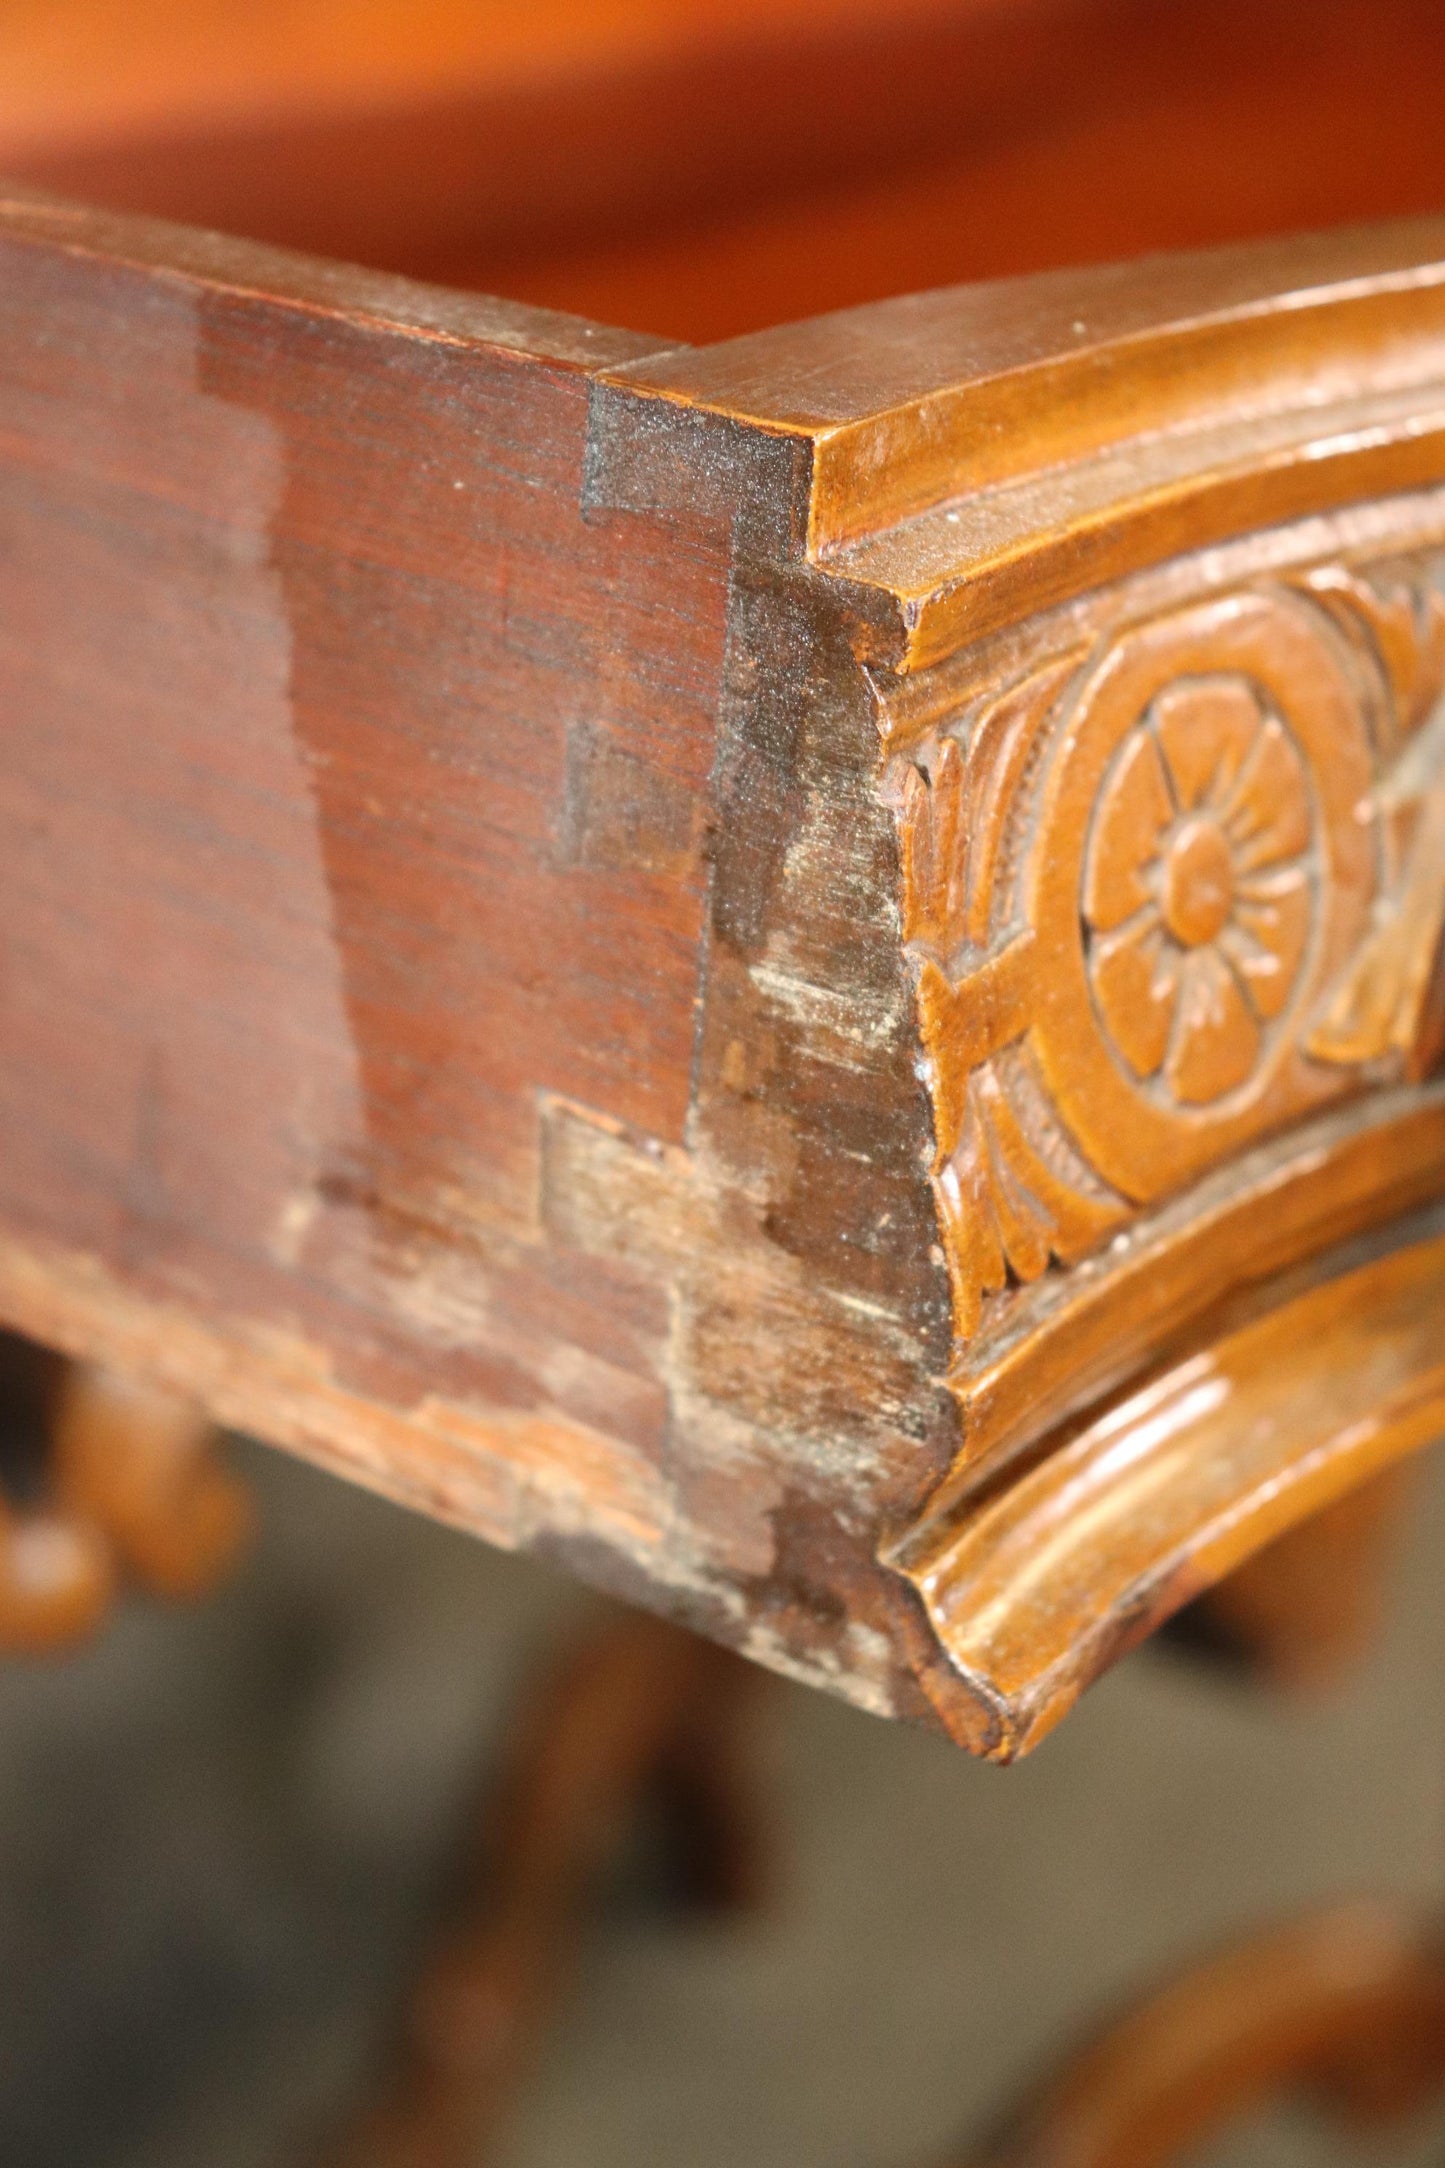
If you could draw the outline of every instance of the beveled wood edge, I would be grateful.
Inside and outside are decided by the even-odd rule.
[[[903,675],[925,670],[973,641],[1170,557],[1228,542],[1255,530],[1372,499],[1431,487],[1445,481],[1445,384],[1444,380],[1320,409],[1305,406],[1259,420],[1147,435],[1082,460],[1065,475],[1051,470],[979,492],[956,511],[938,510],[838,552],[828,562],[828,574],[843,586],[853,619],[854,646],[861,659]],[[1067,520],[1055,516],[1061,500],[1070,505]]]
[[[507,352],[591,374],[667,350],[669,341],[558,312],[430,284],[174,222],[100,210],[0,175],[0,239],[32,243],[193,284],[213,292],[235,294],[451,345]]]
[[[1187,1602],[1285,1531],[1397,1460],[1445,1435],[1445,1237],[1436,1232],[1311,1288],[1127,1395],[1029,1471],[957,1516],[929,1519],[894,1551],[891,1561],[915,1587],[952,1665],[997,1714],[999,1730],[989,1758],[1009,1761],[1037,1746],[1099,1674]]]
[[[838,588],[861,660],[904,674],[928,667],[974,638],[1177,551],[1360,499],[1445,482],[1445,219],[1434,218],[969,286],[892,300],[698,349],[555,312],[429,285],[169,222],[95,210],[24,183],[0,179],[0,233],[234,293],[454,344],[511,352],[583,371],[630,398],[664,404],[795,444],[804,457],[790,523],[808,558]],[[1240,416],[1257,441],[1241,449]]]
[[[799,551],[837,587],[860,659],[901,674],[924,669],[975,638],[1170,555],[1353,502],[1445,481],[1445,221],[1429,219],[960,288],[899,299],[704,348],[681,350],[607,371],[607,381],[644,398],[793,442],[805,456],[803,499],[792,510]]]
[[[1057,413],[1048,423],[1076,442],[1084,431],[1101,443],[1117,439],[1119,417],[1128,419],[1151,356],[1167,345],[1171,371],[1198,365],[1205,375],[1154,389],[1165,400],[1182,395],[1195,410],[1201,388],[1218,400],[1242,389],[1219,374],[1268,352],[1302,384],[1315,384],[1332,360],[1337,377],[1391,342],[1405,371],[1422,332],[1421,302],[1445,285],[1445,217],[1437,215],[974,283],[876,302],[631,365],[624,373],[634,388],[766,429],[808,437],[821,448],[820,476],[851,492],[848,506],[824,488],[809,541],[816,553],[897,520],[958,489],[1035,464],[1033,448],[989,444],[984,427],[1019,390],[1090,396],[1089,414]],[[1430,342],[1439,339],[1439,298],[1422,320]]]

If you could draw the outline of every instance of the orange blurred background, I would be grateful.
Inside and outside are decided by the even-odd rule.
[[[0,11],[0,169],[102,204],[168,216],[698,341],[902,291],[1053,265],[1435,208],[1445,200],[1445,149],[1436,88],[1445,75],[1445,8],[1436,0],[733,0],[469,0],[14,0]]]

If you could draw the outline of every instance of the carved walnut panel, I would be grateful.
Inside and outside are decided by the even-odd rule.
[[[1138,1216],[1250,1146],[1356,1093],[1418,1077],[1436,1054],[1437,962],[1445,913],[1445,613],[1432,554],[1368,567],[1335,564],[1226,590],[1083,640],[961,705],[908,756],[900,784],[905,937],[914,956],[938,1147],[934,1178],[962,1338],[977,1331],[990,1298],[1086,1256]]]

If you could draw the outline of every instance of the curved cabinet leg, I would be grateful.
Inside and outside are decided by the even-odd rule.
[[[706,1903],[755,1902],[766,1865],[761,1818],[751,1795],[740,1729],[757,1689],[758,1675],[734,1657],[678,1628],[640,1615],[625,1619],[573,1650],[525,1712],[489,1814],[468,1891],[438,1934],[407,1999],[394,2069],[382,2098],[326,2156],[328,2168],[473,2168],[493,2140],[559,1995],[597,1880],[642,1802],[650,1796],[676,1816],[692,1893]]]
[[[1303,2091],[1328,2111],[1349,2121],[1391,2119],[1413,2112],[1445,2085],[1445,1948],[1397,1907],[1351,1903],[1270,1930],[1202,1964],[1106,2029],[1022,2114],[1004,2143],[976,2161],[973,2168],[1170,2168],[1230,2125],[1279,2097]]]
[[[162,1387],[89,1364],[59,1364],[43,1392],[45,1440],[40,1498],[27,1506],[0,1502],[0,1651],[34,1653],[65,1648],[85,1639],[101,1623],[127,1575],[156,1595],[181,1600],[204,1596],[231,1566],[249,1537],[254,1516],[248,1493],[217,1458],[215,1429],[193,1402]]]
[[[116,1579],[112,1553],[103,1533],[92,1525],[46,1510],[19,1513],[0,1505],[0,1652],[36,1654],[67,1647],[87,1638],[100,1623],[114,1598]]]
[[[166,1597],[191,1600],[208,1592],[234,1560],[251,1530],[253,1514],[249,1494],[218,1460],[215,1429],[195,1403],[162,1387],[90,1364],[69,1367],[54,1416],[51,1447],[56,1497],[73,1520],[103,1529],[121,1563],[150,1591]]]

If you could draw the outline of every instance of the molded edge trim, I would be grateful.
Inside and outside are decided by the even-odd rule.
[[[671,341],[597,324],[564,313],[441,287],[186,225],[92,208],[17,181],[0,178],[0,239],[40,245],[224,292],[452,345],[501,351],[592,375],[619,363],[669,352]]]
[[[795,550],[839,588],[859,659],[903,674],[925,668],[973,640],[1167,556],[1289,520],[1445,480],[1445,221],[1430,219],[965,287],[881,303],[711,346],[646,357],[606,372],[604,380],[639,398],[796,443],[802,454]]]
[[[1413,1242],[1298,1296],[1125,1397],[1025,1474],[953,1521],[926,1523],[892,1560],[916,1589],[952,1666],[1004,1715],[990,1758],[1010,1761],[1039,1743],[1101,1672],[1183,1605],[1281,1534],[1391,1463],[1445,1434],[1445,1236]]]
[[[814,443],[816,471],[806,549],[813,560],[967,491],[1075,461],[1147,430],[1186,426],[1439,377],[1445,330],[1445,219],[1432,217],[974,284],[902,297],[624,365],[617,380],[642,393]]]

